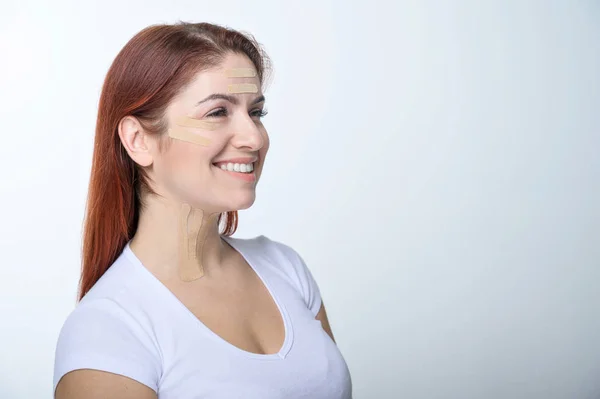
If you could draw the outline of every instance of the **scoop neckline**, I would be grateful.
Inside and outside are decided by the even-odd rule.
[[[196,324],[204,334],[225,348],[238,354],[247,357],[260,360],[281,360],[285,359],[291,349],[293,341],[293,328],[287,310],[284,305],[273,291],[271,286],[251,260],[249,255],[241,249],[240,242],[235,238],[221,235],[221,238],[233,248],[246,262],[259,278],[279,310],[280,316],[284,325],[284,339],[279,351],[274,353],[264,354],[247,351],[231,343],[216,333],[207,326],[197,317],[176,297],[174,293],[143,265],[141,261],[135,254],[130,246],[130,240],[125,246],[124,251],[127,257],[136,268],[141,269],[142,272],[158,289],[166,294],[174,304],[179,309],[189,317],[193,318],[192,322]]]

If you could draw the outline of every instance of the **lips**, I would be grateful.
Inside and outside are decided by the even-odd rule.
[[[248,182],[254,182],[257,180],[257,176],[254,170],[249,172],[235,171],[231,171],[226,168],[227,169],[222,169],[221,167],[217,167],[218,170],[228,175],[242,180]]]

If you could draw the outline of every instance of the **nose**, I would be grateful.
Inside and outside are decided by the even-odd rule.
[[[249,116],[244,118],[239,118],[239,119],[234,127],[235,128],[234,135],[232,139],[232,144],[237,148],[245,148],[253,151],[257,151],[263,147],[265,142],[264,131],[264,127],[260,121],[256,121]]]

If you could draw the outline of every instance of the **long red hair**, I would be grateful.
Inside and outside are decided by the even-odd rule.
[[[162,116],[170,101],[193,77],[197,72],[217,66],[228,52],[246,54],[255,65],[260,81],[264,83],[267,74],[270,70],[270,60],[252,35],[209,23],[189,23],[180,21],[174,24],[151,25],[134,36],[117,55],[106,76],[101,93],[96,126],[91,173],[83,230],[82,267],[78,298],[82,299],[116,259],[136,232],[141,204],[140,192],[146,191],[152,193],[144,170],[129,157],[122,145],[118,133],[118,125],[121,119],[128,115],[135,116],[150,134],[164,134],[166,125]],[[237,228],[238,218],[237,210],[220,214],[221,234],[231,236]]]

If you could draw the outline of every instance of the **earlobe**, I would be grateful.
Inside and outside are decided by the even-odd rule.
[[[122,118],[118,125],[118,133],[123,146],[132,160],[141,166],[146,167],[152,165],[153,159],[148,142],[149,137],[139,122],[135,117],[129,115],[123,118]]]

